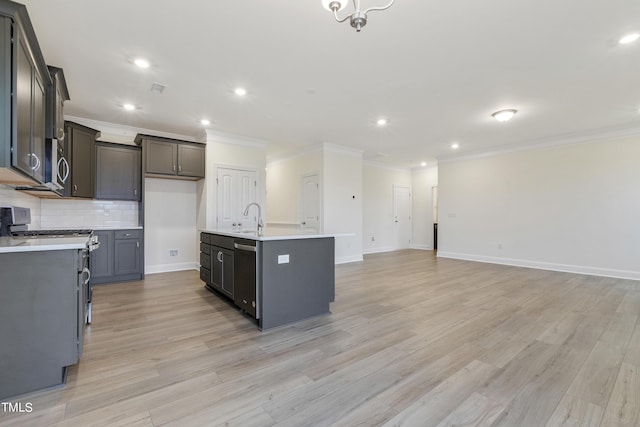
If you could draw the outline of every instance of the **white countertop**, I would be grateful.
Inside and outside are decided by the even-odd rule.
[[[300,239],[326,238],[335,237],[352,236],[356,234],[352,233],[332,234],[319,234],[314,231],[306,232],[300,229],[274,228],[267,227],[265,228],[262,236],[257,236],[257,231],[247,231],[243,232],[226,230],[206,229],[199,231],[206,233],[222,235],[237,238],[242,238],[259,241],[285,240]]]
[[[25,252],[42,251],[63,250],[82,249],[88,246],[88,236],[84,237],[71,237],[49,238],[31,238],[9,237],[0,237],[0,253],[8,253]]]

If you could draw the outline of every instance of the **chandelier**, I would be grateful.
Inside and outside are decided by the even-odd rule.
[[[343,18],[339,18],[338,13],[346,7],[350,0],[322,0],[323,5],[327,10],[332,11],[337,22],[341,23],[349,19],[352,27],[356,29],[357,32],[360,32],[362,27],[366,26],[367,20],[367,13],[372,11],[385,10],[389,8],[393,4],[395,0],[391,0],[386,6],[376,7],[371,7],[363,11],[360,8],[360,0],[352,0],[354,11],[352,14],[348,15]]]

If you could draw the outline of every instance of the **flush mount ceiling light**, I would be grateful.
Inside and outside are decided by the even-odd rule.
[[[333,13],[337,22],[341,23],[350,20],[350,24],[358,33],[367,24],[367,13],[374,11],[380,11],[388,9],[393,4],[395,0],[391,0],[386,6],[376,7],[371,7],[362,11],[360,7],[360,0],[352,0],[354,12],[340,19],[337,12],[342,10],[347,6],[348,0],[322,0],[322,3],[325,8]]]
[[[149,68],[150,64],[148,61],[142,58],[137,58],[136,60],[135,58],[134,64],[139,67],[144,69]]]
[[[620,44],[628,44],[633,42],[639,39],[640,37],[640,33],[634,33],[623,36],[619,41]]]
[[[237,96],[245,96],[247,94],[247,90],[243,88],[239,87],[235,89],[234,92]]]
[[[513,118],[517,112],[517,110],[513,109],[504,109],[506,110],[501,110],[494,113],[492,115],[497,121],[501,122],[505,122]]]
[[[136,109],[136,106],[132,104],[128,103],[124,103],[126,104],[123,104],[123,108],[128,111],[132,111]]]
[[[200,122],[203,126],[207,126],[211,124],[210,120],[206,119],[202,119]]]

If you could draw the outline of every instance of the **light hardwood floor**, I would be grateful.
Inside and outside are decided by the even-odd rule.
[[[230,306],[205,290],[195,271],[150,275],[143,281],[95,287],[93,323],[85,334],[85,353],[79,365],[71,368],[66,387],[21,397],[19,401],[33,403],[31,414],[0,414],[0,426],[163,426],[403,426],[640,426],[640,282],[435,258],[431,252],[409,250],[365,256],[365,262],[336,266],[336,302],[332,304],[332,314],[263,333]]]

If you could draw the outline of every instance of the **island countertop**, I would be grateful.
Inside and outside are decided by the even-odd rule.
[[[81,249],[87,247],[89,238],[87,235],[83,237],[71,237],[49,238],[0,237],[0,253],[8,253],[27,252],[60,250]]]
[[[259,241],[285,240],[302,239],[327,238],[335,237],[352,236],[352,233],[335,234],[325,233],[318,233],[315,231],[306,232],[300,229],[295,229],[275,227],[266,227],[262,235],[258,236],[256,231],[236,231],[228,230],[204,229],[199,231],[204,233],[222,235],[237,238],[242,238]]]

